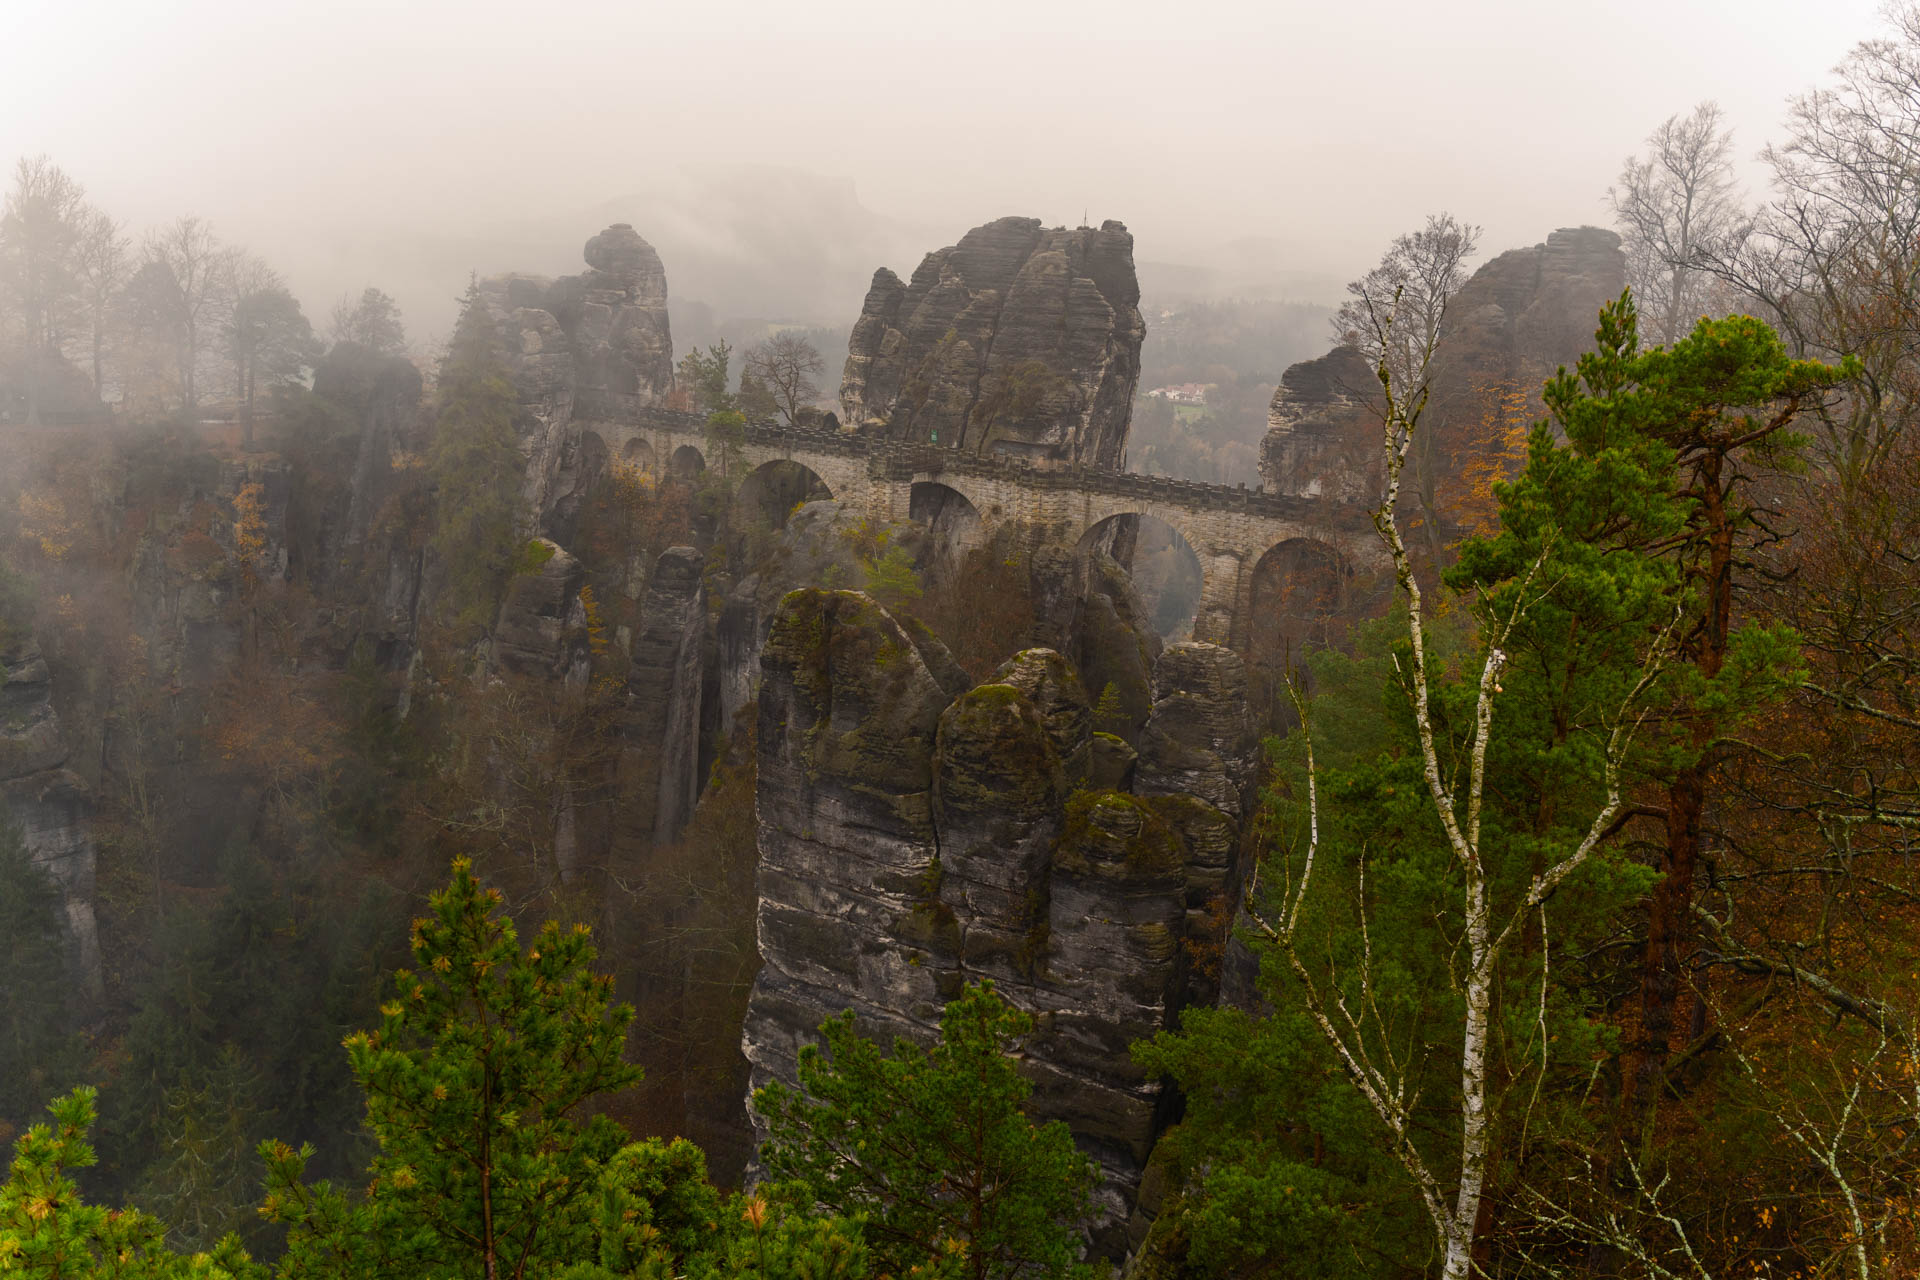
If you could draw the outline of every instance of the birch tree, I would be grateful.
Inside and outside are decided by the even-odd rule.
[[[1397,236],[1374,269],[1348,285],[1349,300],[1342,305],[1333,321],[1336,340],[1353,345],[1389,378],[1404,411],[1418,401],[1422,413],[1429,397],[1439,349],[1441,326],[1449,301],[1467,279],[1465,264],[1476,254],[1481,228],[1444,213],[1429,215],[1421,229]],[[1405,478],[1418,507],[1430,562],[1437,566],[1442,560],[1441,504],[1438,493],[1441,454],[1428,432],[1408,436],[1408,452],[1413,466]]]
[[[1631,295],[1603,310],[1594,350],[1545,389],[1550,418],[1532,429],[1525,471],[1500,487],[1500,532],[1466,542],[1446,583],[1462,595],[1474,630],[1467,651],[1441,663],[1429,632],[1431,612],[1395,515],[1412,442],[1427,404],[1423,386],[1406,393],[1388,361],[1380,360],[1385,495],[1373,518],[1407,611],[1393,676],[1409,717],[1418,788],[1447,864],[1420,884],[1442,935],[1458,1026],[1440,1026],[1431,1007],[1395,1016],[1382,992],[1405,957],[1376,951],[1371,932],[1381,909],[1359,876],[1358,945],[1342,956],[1306,928],[1326,907],[1323,791],[1313,749],[1313,709],[1303,700],[1305,847],[1266,861],[1274,892],[1254,901],[1252,922],[1285,959],[1295,995],[1373,1112],[1426,1210],[1448,1280],[1479,1271],[1501,1100],[1521,1099],[1523,1128],[1550,1060],[1551,954],[1565,941],[1566,909],[1548,903],[1573,876],[1619,879],[1626,868],[1608,843],[1626,821],[1625,788],[1650,777],[1690,795],[1717,737],[1795,678],[1792,646],[1779,632],[1731,626],[1716,554],[1684,553],[1701,539],[1702,509],[1721,504],[1720,529],[1747,517],[1742,501],[1697,479],[1706,459],[1771,439],[1836,371],[1788,359],[1766,326],[1748,318],[1705,324],[1674,349],[1640,352]],[[1677,934],[1660,923],[1664,913],[1687,910],[1690,868],[1667,860],[1653,901],[1660,982],[1672,974]],[[1401,842],[1428,838],[1387,814],[1406,803],[1384,787],[1365,797],[1382,832]],[[1440,1123],[1421,1091],[1434,1089],[1437,1053],[1454,1054],[1455,1091]],[[1532,1001],[1539,1035],[1501,1046],[1495,1042]],[[1377,328],[1391,335],[1397,317],[1376,312]],[[1699,660],[1709,647],[1719,660],[1710,671]],[[1653,1011],[1672,1008],[1659,985]]]
[[[1547,898],[1591,859],[1622,808],[1622,760],[1660,670],[1656,644],[1649,646],[1638,676],[1580,735],[1597,768],[1597,794],[1584,823],[1544,847],[1532,872],[1512,886],[1506,850],[1491,847],[1484,820],[1495,715],[1510,659],[1507,643],[1560,588],[1556,530],[1536,529],[1530,559],[1511,575],[1481,591],[1474,612],[1480,630],[1464,692],[1469,726],[1456,735],[1435,706],[1442,675],[1433,668],[1426,603],[1396,517],[1408,460],[1427,402],[1426,378],[1440,327],[1436,317],[1416,320],[1424,332],[1398,348],[1414,358],[1401,365],[1382,355],[1375,365],[1382,390],[1384,495],[1373,519],[1406,607],[1406,645],[1396,671],[1411,706],[1422,786],[1453,866],[1445,911],[1460,927],[1456,967],[1461,1023],[1456,1036],[1459,1115],[1454,1129],[1435,1141],[1417,1121],[1422,1055],[1390,1028],[1377,995],[1378,967],[1361,902],[1361,946],[1354,973],[1328,975],[1307,947],[1301,924],[1320,874],[1322,812],[1308,705],[1301,699],[1308,836],[1303,856],[1280,867],[1274,893],[1249,912],[1255,926],[1282,954],[1313,1022],[1385,1131],[1393,1154],[1415,1187],[1432,1227],[1446,1280],[1463,1280],[1475,1271],[1474,1247],[1489,1170],[1495,1083],[1489,1057],[1495,1001],[1505,955],[1537,921],[1545,944]],[[1384,303],[1367,300],[1368,322],[1390,343],[1401,339],[1400,292]],[[1551,446],[1543,429],[1534,443]]]

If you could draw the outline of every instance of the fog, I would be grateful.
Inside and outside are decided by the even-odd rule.
[[[1120,218],[1132,229],[1147,291],[1330,300],[1395,234],[1440,208],[1485,225],[1485,251],[1536,242],[1555,226],[1607,221],[1603,197],[1622,160],[1660,119],[1709,97],[1723,104],[1746,158],[1774,134],[1786,96],[1811,88],[1851,45],[1879,28],[1873,0],[1626,0],[1603,7],[1515,0],[1171,3],[976,0],[962,6],[853,2],[681,4],[548,1],[174,0],[170,3],[0,0],[0,160],[45,151],[134,232],[190,211],[277,266],[316,318],[342,293],[373,282],[398,297],[416,335],[445,331],[468,272],[577,270],[580,243],[607,221],[631,221],[663,254],[676,308],[702,301],[719,314],[845,325],[875,265],[910,270],[921,253],[992,217],[1017,212],[1064,224]]]

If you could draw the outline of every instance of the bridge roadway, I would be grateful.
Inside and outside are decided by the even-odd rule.
[[[1012,524],[1030,546],[1049,541],[1082,547],[1103,523],[1123,515],[1151,516],[1183,536],[1199,560],[1202,582],[1194,638],[1246,649],[1251,636],[1254,585],[1262,559],[1294,543],[1310,543],[1349,573],[1373,573],[1387,566],[1367,510],[1351,504],[1081,466],[1049,467],[1010,457],[981,457],[931,445],[907,444],[829,430],[792,429],[766,423],[747,425],[740,464],[750,473],[783,461],[802,465],[837,499],[883,521],[904,521],[931,495],[920,486],[938,486],[962,497],[978,518],[983,539]],[[611,454],[659,474],[705,468],[709,443],[702,417],[646,407],[631,421],[576,419],[583,430],[595,433]]]

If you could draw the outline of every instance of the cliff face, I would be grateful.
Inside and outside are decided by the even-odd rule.
[[[1378,462],[1377,402],[1380,388],[1374,371],[1356,348],[1338,345],[1324,356],[1289,366],[1270,403],[1268,431],[1261,444],[1259,465],[1264,490],[1300,496],[1328,496],[1347,501],[1362,501],[1369,497],[1369,482]]]
[[[1174,644],[1155,661],[1134,790],[1095,776],[1105,735],[1096,734],[1087,690],[1073,664],[1053,649],[1021,652],[984,683],[970,689],[935,639],[860,593],[805,589],[783,599],[764,648],[758,724],[759,942],[762,960],[742,1038],[756,1081],[794,1078],[798,1052],[826,1017],[850,1006],[874,1034],[930,1039],[945,1005],[966,982],[991,977],[1007,997],[1037,1015],[1040,1028],[1026,1064],[1036,1084],[1033,1115],[1065,1121],[1104,1173],[1096,1247],[1106,1257],[1125,1253],[1127,1216],[1158,1129],[1159,1085],[1141,1077],[1127,1045],[1168,1025],[1183,1004],[1213,999],[1211,979],[1190,957],[1212,945],[1209,906],[1232,876],[1255,747],[1238,657],[1208,645]]]
[[[1529,398],[1528,409],[1537,409],[1538,386],[1562,364],[1570,365],[1589,346],[1601,304],[1619,295],[1625,283],[1625,260],[1616,233],[1584,226],[1554,231],[1543,244],[1503,253],[1477,269],[1449,303],[1434,362],[1425,435],[1460,434],[1501,411],[1497,398],[1510,391]],[[1379,492],[1378,383],[1366,360],[1353,348],[1337,347],[1321,358],[1290,366],[1273,396],[1260,462],[1263,489],[1301,495],[1325,494],[1357,501],[1376,501]]]
[[[66,767],[69,751],[58,714],[53,705],[50,671],[29,628],[9,629],[0,641],[0,804],[22,835],[31,859],[46,870],[61,891],[67,918],[71,963],[84,991],[96,998],[102,994],[101,958],[93,904],[96,854],[90,831],[91,802],[84,782]]]
[[[849,343],[840,396],[844,422],[897,439],[932,442],[981,454],[1008,453],[1046,461],[1122,466],[1143,331],[1130,235],[1122,223],[1107,221],[1100,228],[1044,229],[1037,219],[1009,217],[973,229],[955,245],[928,254],[907,283],[885,267],[877,271]]]

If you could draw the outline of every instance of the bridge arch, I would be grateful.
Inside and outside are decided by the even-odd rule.
[[[908,504],[908,520],[927,526],[938,544],[956,561],[985,539],[985,524],[981,512],[971,497],[944,480],[918,479],[910,484]]]
[[[733,500],[735,513],[749,525],[761,525],[773,529],[784,528],[792,512],[807,501],[832,500],[835,496],[827,482],[809,466],[787,457],[767,461],[754,468],[741,481]]]
[[[692,481],[706,470],[707,462],[701,450],[692,444],[683,444],[673,450],[668,461],[668,470],[673,477],[681,480]]]
[[[620,455],[622,460],[629,465],[637,467],[650,474],[658,474],[658,456],[652,444],[644,436],[635,435],[627,440],[621,448]]]
[[[1106,544],[1124,561],[1130,561],[1130,573],[1152,625],[1166,639],[1182,639],[1193,635],[1205,588],[1202,554],[1185,531],[1157,515],[1136,511],[1121,511],[1102,517],[1086,527],[1075,543],[1076,556],[1085,557]]]
[[[1248,583],[1244,648],[1256,707],[1267,716],[1285,713],[1287,669],[1302,662],[1308,653],[1331,646],[1352,618],[1353,568],[1344,554],[1330,543],[1308,536],[1291,536],[1275,542],[1254,561]]]

